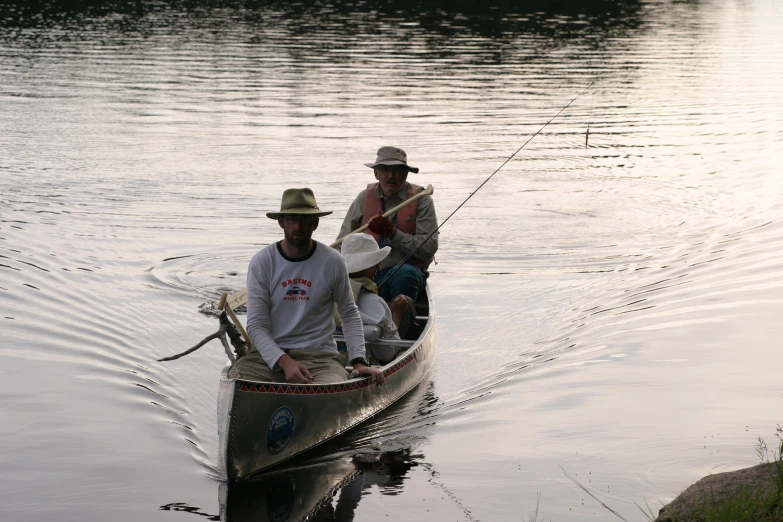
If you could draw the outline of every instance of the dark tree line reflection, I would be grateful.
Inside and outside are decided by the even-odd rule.
[[[280,27],[296,35],[321,34],[361,35],[382,31],[390,32],[390,37],[402,37],[414,27],[432,37],[446,39],[467,34],[479,37],[501,40],[512,39],[521,34],[535,34],[554,40],[565,40],[582,37],[588,32],[594,41],[637,29],[643,25],[644,13],[643,4],[637,0],[544,0],[475,2],[470,0],[306,0],[293,1],[275,0],[222,1],[218,0],[120,1],[85,0],[9,0],[0,4],[0,25],[7,38],[19,29],[57,30],[62,32],[99,31],[137,32],[143,35],[164,27],[171,29],[183,26],[209,28],[217,32],[235,30],[238,25]]]

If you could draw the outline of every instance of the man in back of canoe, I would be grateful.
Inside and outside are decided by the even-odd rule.
[[[379,283],[392,274],[388,281],[379,290],[380,295],[388,302],[399,294],[407,295],[415,301],[424,288],[429,274],[427,270],[438,248],[438,225],[433,201],[430,196],[426,196],[402,209],[389,219],[383,218],[381,214],[408,199],[424,189],[407,181],[409,172],[418,173],[419,169],[408,165],[406,152],[396,147],[384,146],[379,149],[375,161],[364,165],[373,169],[376,182],[368,185],[353,201],[345,217],[338,237],[343,237],[364,224],[368,224],[369,233],[375,238],[380,247],[391,246],[391,254],[381,262],[381,270],[375,275],[375,282]],[[414,254],[401,266],[395,267],[414,250]]]
[[[254,348],[231,369],[229,376],[269,382],[308,383],[330,383],[343,381],[351,378],[345,368],[346,356],[339,353],[333,336],[335,327],[332,315],[336,305],[342,323],[350,361],[356,375],[372,376],[377,384],[383,383],[383,372],[369,366],[366,361],[362,321],[353,299],[346,265],[339,252],[322,243],[312,240],[312,234],[318,228],[319,218],[332,213],[319,210],[312,189],[287,189],[283,194],[280,212],[269,212],[266,216],[276,220],[284,232],[283,240],[265,247],[254,256],[249,265],[247,279],[247,330]]]

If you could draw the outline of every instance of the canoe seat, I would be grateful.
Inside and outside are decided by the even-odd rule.
[[[382,335],[382,331],[381,327],[374,325],[363,325],[363,327],[365,342],[376,341],[380,339]],[[343,347],[339,349],[345,349],[344,344],[344,339],[342,327],[338,326],[335,331],[334,337],[338,344],[342,343]]]
[[[375,325],[363,325],[364,337],[366,342],[379,340],[382,335],[382,327]]]
[[[367,354],[371,360],[371,364],[377,362],[381,364],[386,364],[390,362],[402,352],[414,344],[416,340],[407,340],[381,339],[381,328],[377,326],[364,325],[364,329]],[[334,338],[337,343],[339,351],[343,352],[347,351],[347,349],[342,331],[339,328],[335,333]]]
[[[379,326],[371,325],[363,325],[365,343],[381,340],[382,330]],[[347,347],[344,339],[342,327],[338,326],[335,331],[334,338],[337,344],[338,352],[347,353]]]

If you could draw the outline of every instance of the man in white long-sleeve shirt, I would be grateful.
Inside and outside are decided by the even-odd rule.
[[[377,384],[383,383],[383,372],[367,365],[361,317],[352,297],[347,268],[339,252],[322,243],[312,240],[312,235],[318,225],[318,218],[332,213],[319,210],[311,189],[287,189],[283,195],[280,212],[267,213],[268,218],[277,220],[284,233],[284,239],[261,250],[251,259],[247,277],[248,313],[247,328],[254,350],[238,360],[230,375],[260,381],[299,383],[326,383],[343,381],[351,377],[345,369],[346,362],[350,361],[356,375],[373,376]],[[348,349],[348,358],[338,352],[333,336],[335,326],[332,315],[336,303]]]

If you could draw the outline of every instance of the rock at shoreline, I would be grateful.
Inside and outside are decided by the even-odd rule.
[[[775,463],[764,463],[756,466],[735,471],[715,474],[703,478],[689,487],[671,502],[661,509],[655,522],[680,522],[698,520],[705,505],[712,504],[727,500],[743,491],[753,491],[763,495],[774,493],[776,485],[773,477],[776,472]]]

